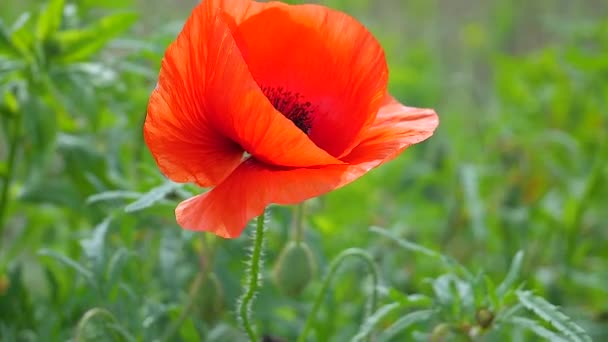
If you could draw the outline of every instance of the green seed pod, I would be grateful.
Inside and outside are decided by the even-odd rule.
[[[478,324],[484,329],[489,328],[492,323],[494,319],[494,315],[490,310],[486,309],[479,309],[476,313],[476,319]]]
[[[195,309],[199,316],[204,320],[208,322],[216,321],[220,316],[224,308],[224,292],[221,284],[217,276],[213,273],[209,273],[205,278],[199,288],[196,296]],[[194,288],[196,281],[192,285]]]
[[[273,273],[275,283],[280,290],[289,296],[298,296],[304,290],[316,273],[316,261],[311,249],[306,243],[302,242],[298,243],[294,241],[289,241],[280,254],[275,265]]]
[[[451,330],[450,325],[446,323],[440,323],[434,327],[429,338],[429,342],[440,342],[445,341]]]

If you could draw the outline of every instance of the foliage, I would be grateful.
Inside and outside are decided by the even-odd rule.
[[[608,339],[607,307],[608,260],[605,204],[608,197],[608,101],[608,5],[599,1],[561,3],[555,2],[383,0],[327,0],[322,3],[355,15],[379,37],[385,47],[390,66],[390,92],[412,106],[436,108],[442,121],[435,137],[343,189],[308,202],[305,217],[286,207],[269,208],[263,283],[250,312],[258,333],[291,341],[307,333],[308,340],[448,341],[471,340],[587,341]],[[226,240],[180,230],[173,221],[176,203],[202,190],[164,180],[144,146],[141,130],[149,94],[154,87],[163,51],[178,31],[193,3],[148,1],[49,0],[45,2],[25,1],[0,3],[0,323],[0,341],[105,341],[174,340],[238,341],[244,338],[238,327],[235,305],[240,295],[249,238]],[[309,267],[312,280],[290,292],[275,282],[293,268]],[[283,250],[302,240],[309,265],[280,255]],[[353,254],[365,263],[349,262]]]

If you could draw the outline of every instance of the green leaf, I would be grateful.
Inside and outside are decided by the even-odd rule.
[[[86,255],[95,262],[96,265],[102,265],[104,257],[104,252],[105,238],[111,221],[111,217],[108,217],[105,219],[94,228],[92,237],[87,239],[82,239],[80,243]]]
[[[427,310],[421,310],[410,313],[402,317],[396,321],[386,330],[380,335],[380,341],[390,341],[398,334],[412,325],[419,322],[428,320],[434,315],[434,310],[429,309]]]
[[[387,296],[391,300],[399,303],[402,308],[409,307],[430,307],[433,303],[433,299],[427,296],[419,294],[415,294],[407,295],[393,288],[379,287],[379,292]]]
[[[512,262],[506,277],[496,290],[496,296],[501,297],[505,295],[508,291],[515,283],[519,277],[522,265],[524,254],[524,252],[520,250],[515,255]]]
[[[497,316],[497,322],[502,320],[507,321],[513,317],[517,314],[523,309],[523,305],[519,303],[516,304],[504,310],[499,312]]]
[[[34,42],[34,37],[31,31],[28,26],[31,18],[31,14],[29,12],[25,12],[19,17],[13,25],[11,29],[11,37],[10,41],[12,46],[16,52],[30,64],[33,65],[35,62],[35,56],[33,48]]]
[[[78,191],[64,178],[41,177],[36,180],[31,181],[25,184],[18,196],[18,199],[27,203],[48,205],[48,204],[75,209],[78,210],[82,203],[79,197]]]
[[[438,303],[451,311],[454,317],[460,316],[464,311],[472,309],[474,305],[473,290],[471,284],[460,279],[453,274],[445,274],[436,278],[433,282],[432,286]]]
[[[484,275],[483,279],[485,288],[487,292],[487,299],[490,303],[491,307],[495,309],[499,307],[499,297],[495,294],[497,293],[495,284],[494,283],[490,277]]]
[[[126,263],[129,259],[135,253],[131,252],[125,247],[122,247],[117,250],[114,253],[109,259],[107,269],[106,275],[106,279],[109,284],[114,284],[118,283],[120,273],[123,269]]]
[[[59,30],[62,20],[64,4],[64,0],[49,0],[49,1],[43,10],[38,18],[36,31],[36,35],[37,39],[41,41],[45,41],[51,37],[55,32]]]
[[[440,260],[442,263],[450,269],[455,271],[459,271],[467,277],[467,279],[473,279],[472,274],[465,268],[456,261],[451,258],[440,253],[410,241],[400,238],[389,232],[385,229],[378,227],[370,227],[370,231],[379,234],[392,240],[396,243],[401,247],[407,250]]]
[[[479,177],[477,169],[474,165],[464,165],[461,169],[461,180],[464,193],[465,203],[472,221],[472,231],[476,240],[481,241],[485,241],[487,237],[487,228],[485,222],[485,212],[483,204],[483,200],[480,196],[479,189]]]
[[[118,36],[131,27],[131,25],[137,20],[137,15],[133,13],[117,13],[103,18],[91,25],[82,29],[66,30],[57,33],[56,38],[61,47],[62,54],[57,57],[57,62],[68,63],[78,61],[86,60],[104,47],[106,43]]]
[[[20,106],[19,101],[17,97],[13,92],[9,91],[5,91],[4,94],[2,101],[0,102],[3,106],[3,107],[6,111],[10,112],[11,115],[14,115],[19,112]]]
[[[56,117],[55,113],[46,106],[43,100],[48,97],[48,93],[41,91],[27,101],[21,103],[21,113],[23,114],[24,146],[28,146],[24,150],[27,161],[27,172],[31,174],[42,174],[45,169],[55,147],[57,131],[58,130]],[[47,180],[52,182],[52,179]]]
[[[0,55],[7,52],[15,50],[14,49],[14,48],[11,41],[11,35],[9,31],[5,26],[3,21],[0,17]]]
[[[523,317],[516,316],[507,321],[517,327],[525,328],[531,331],[540,337],[544,338],[552,342],[568,342],[569,340],[550,330],[546,328],[540,324],[536,321]]]
[[[121,190],[110,190],[112,191],[107,191],[99,193],[89,196],[86,200],[86,204],[92,204],[97,202],[118,200],[133,199],[139,198],[142,194],[138,192],[129,191]]]
[[[371,334],[374,329],[381,321],[383,319],[390,314],[401,307],[398,303],[392,303],[384,306],[379,309],[366,320],[360,328],[358,333],[351,341],[361,341]]]
[[[124,210],[128,213],[138,211],[150,207],[165,198],[165,196],[176,189],[181,185],[176,183],[170,182],[165,183],[152,189],[148,192],[142,196],[136,201],[128,205]]]
[[[38,251],[39,255],[51,257],[51,258],[72,269],[82,276],[94,287],[96,287],[96,283],[95,278],[93,272],[92,272],[76,261],[64,255],[48,249],[42,249]]]
[[[585,331],[585,330],[560,311],[557,307],[546,301],[544,298],[533,295],[530,291],[524,291],[518,290],[516,294],[521,304],[528,309],[534,312],[538,316],[549,323],[572,341],[578,342],[579,341],[588,342],[592,341],[589,335]]]

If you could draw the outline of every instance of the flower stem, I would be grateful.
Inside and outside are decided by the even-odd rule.
[[[248,268],[243,295],[240,298],[238,302],[238,312],[241,326],[246,333],[250,341],[254,342],[258,340],[251,322],[251,310],[254,298],[258,290],[262,280],[261,269],[263,266],[264,228],[264,212],[257,219],[257,225],[253,237],[254,243],[250,259],[248,264]]]
[[[369,253],[364,250],[357,248],[350,248],[340,253],[332,262],[329,267],[329,270],[323,281],[321,289],[316,298],[311,311],[308,316],[301,334],[296,341],[301,342],[305,342],[309,332],[313,325],[318,311],[322,302],[325,297],[332,279],[343,262],[350,257],[358,257],[367,264],[368,270],[372,277],[372,293],[370,298],[369,305],[364,321],[375,311],[377,304],[377,290],[380,277],[379,271]]]
[[[297,244],[299,244],[303,241],[304,237],[304,226],[303,222],[304,218],[304,201],[294,207],[294,211],[293,213],[294,217],[293,222],[293,237]]]

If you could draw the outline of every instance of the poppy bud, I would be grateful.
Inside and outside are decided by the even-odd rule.
[[[219,317],[223,310],[224,306],[224,292],[221,284],[217,276],[213,273],[209,273],[205,278],[198,291],[195,304],[197,312],[202,319],[206,321],[214,321]],[[194,282],[192,286],[195,286]]]
[[[274,281],[281,291],[290,296],[298,296],[304,290],[316,273],[316,262],[311,249],[306,243],[300,242],[290,241],[281,252],[274,268]]]
[[[486,309],[481,309],[476,312],[476,319],[478,323],[481,327],[485,329],[489,327],[492,323],[494,319],[494,315],[490,310]]]

